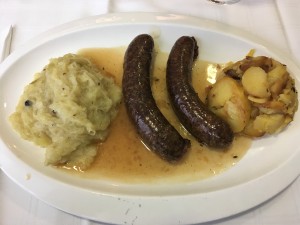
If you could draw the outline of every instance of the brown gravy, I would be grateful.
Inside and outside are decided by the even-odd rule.
[[[197,180],[202,179],[216,175],[236,164],[245,154],[251,143],[250,139],[240,136],[236,136],[232,145],[229,149],[221,150],[215,150],[202,146],[191,137],[180,124],[169,104],[165,86],[165,69],[168,54],[157,52],[154,60],[152,84],[154,98],[155,98],[159,107],[168,120],[178,129],[181,134],[191,140],[192,145],[188,153],[182,161],[177,164],[170,164],[164,161],[144,146],[128,118],[124,104],[121,104],[117,118],[113,121],[108,139],[103,143],[99,144],[99,151],[94,163],[88,170],[78,174],[83,177],[90,178],[116,180],[116,181],[132,183],[169,182],[180,182]],[[110,74],[115,77],[116,82],[121,85],[123,69],[123,59],[126,48],[121,46],[120,48],[103,48],[83,49],[78,53],[91,59],[100,67]],[[209,81],[214,80],[218,70],[222,67],[216,64],[202,61],[197,61],[194,66],[193,73],[193,84],[201,99],[205,99],[207,87],[211,84]],[[76,168],[65,168],[71,171],[79,170]]]

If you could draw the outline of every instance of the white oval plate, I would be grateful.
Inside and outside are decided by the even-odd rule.
[[[98,221],[119,224],[189,224],[209,221],[233,215],[251,208],[267,200],[288,186],[299,174],[300,147],[297,143],[297,130],[300,126],[299,113],[296,113],[295,119],[286,130],[278,135],[255,140],[245,157],[231,169],[219,175],[209,179],[183,184],[169,184],[127,185],[106,180],[88,180],[73,176],[43,165],[44,151],[28,142],[21,139],[12,129],[6,118],[13,112],[25,85],[32,81],[34,73],[41,70],[51,57],[58,57],[70,52],[76,53],[80,48],[95,47],[111,47],[123,45],[127,46],[136,35],[143,33],[154,34],[157,38],[159,47],[165,51],[169,51],[176,39],[183,35],[192,35],[196,37],[200,46],[200,58],[220,63],[242,59],[250,49],[256,49],[256,55],[264,55],[272,57],[286,64],[296,81],[296,87],[300,91],[299,80],[300,70],[289,58],[266,43],[239,30],[214,22],[180,15],[144,13],[140,14],[114,14],[92,17],[66,24],[50,31],[34,39],[16,51],[4,61],[0,68],[0,110],[1,136],[0,149],[2,170],[18,184],[38,198],[57,208],[69,213]]]

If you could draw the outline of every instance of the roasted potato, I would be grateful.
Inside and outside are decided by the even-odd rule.
[[[211,110],[222,118],[228,122],[232,129],[236,133],[242,131],[250,119],[251,107],[250,103],[245,94],[242,85],[234,79],[226,76],[222,78],[213,86],[208,95],[208,105]]]
[[[241,82],[244,88],[248,95],[259,98],[263,98],[264,99],[269,97],[270,95],[268,80],[268,75],[262,68],[258,67],[249,67],[244,73],[242,77]]]
[[[287,70],[286,66],[274,59],[263,56],[254,57],[249,56],[238,62],[229,64],[223,71],[224,77],[217,81],[208,93],[208,104],[211,110],[224,119],[230,124],[234,132],[239,132],[254,137],[259,137],[264,135],[277,133],[281,131],[291,122],[298,107],[298,97],[294,81]]]

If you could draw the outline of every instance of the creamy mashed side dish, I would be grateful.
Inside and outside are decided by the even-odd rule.
[[[45,165],[58,165],[65,164],[85,169],[92,163],[97,153],[99,140],[105,140],[108,134],[108,129],[111,122],[116,116],[122,96],[121,88],[115,84],[114,79],[106,75],[87,59],[81,56],[73,54],[67,54],[62,57],[51,59],[48,65],[47,64],[43,70],[35,75],[34,79],[30,84],[26,86],[24,92],[21,96],[15,112],[9,118],[13,126],[24,139],[31,141],[38,145],[46,148]]]

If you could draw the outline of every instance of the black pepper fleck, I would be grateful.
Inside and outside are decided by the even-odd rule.
[[[25,107],[26,105],[27,107],[32,105],[32,102],[30,100],[26,100],[24,103]]]

